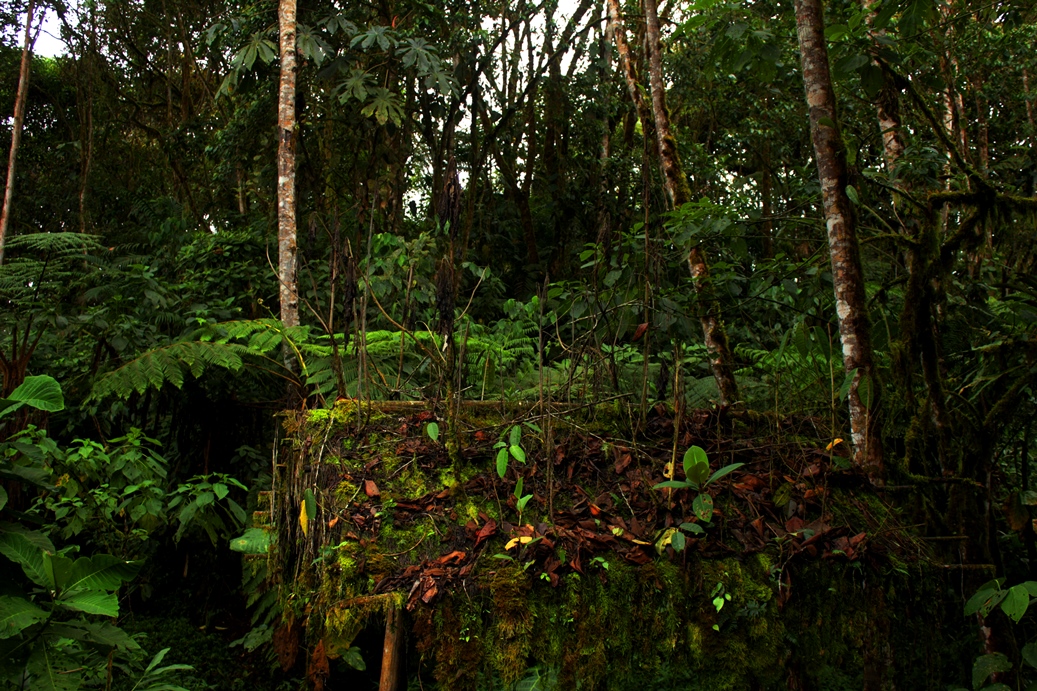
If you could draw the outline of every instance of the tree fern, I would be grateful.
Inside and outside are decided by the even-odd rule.
[[[236,372],[240,370],[244,363],[243,358],[253,354],[248,348],[239,344],[190,341],[174,343],[148,351],[118,368],[103,375],[95,382],[89,398],[95,401],[111,396],[127,399],[134,393],[143,393],[149,388],[158,389],[168,383],[181,388],[187,374],[197,378],[209,368],[216,367]]]

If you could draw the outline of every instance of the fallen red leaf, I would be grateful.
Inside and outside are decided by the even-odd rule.
[[[436,596],[438,592],[437,588],[434,584],[433,586],[424,592],[421,597],[422,601],[426,604],[429,604],[432,600]]]
[[[476,539],[475,546],[478,547],[483,542],[497,533],[497,525],[494,520],[490,519],[480,528],[476,534]]]
[[[371,480],[364,480],[364,491],[367,496],[372,498],[376,497],[380,497],[380,492],[375,482]]]
[[[466,553],[461,551],[454,551],[437,559],[438,563],[446,565],[459,563],[467,557]]]

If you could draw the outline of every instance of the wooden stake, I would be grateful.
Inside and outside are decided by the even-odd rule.
[[[388,611],[387,615],[379,687],[379,691],[397,691],[400,661],[400,652],[402,637],[402,614],[398,606],[394,605]]]

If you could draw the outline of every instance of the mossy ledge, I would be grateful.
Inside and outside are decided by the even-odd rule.
[[[274,491],[277,544],[270,557],[286,630],[304,627],[299,654],[281,660],[309,660],[309,678],[323,681],[327,660],[346,653],[364,627],[384,620],[390,609],[405,611],[406,675],[424,689],[703,689],[936,689],[966,682],[979,641],[972,624],[961,616],[962,573],[940,563],[877,493],[826,448],[827,440],[806,439],[792,422],[698,411],[680,421],[658,408],[646,422],[626,419],[618,409],[563,412],[461,408],[454,439],[432,439],[428,427],[437,417],[417,404],[397,411],[350,402],[326,410],[287,414]],[[705,490],[716,506],[708,522],[693,507],[696,492],[652,489],[672,472],[666,463],[693,443],[707,450],[713,469],[728,463],[746,464]],[[503,478],[497,473],[497,453],[510,449],[514,426],[521,427],[520,454],[510,454]],[[705,531],[688,531],[684,550],[674,551],[673,529],[691,522]],[[527,500],[520,515],[515,489],[521,477]]]

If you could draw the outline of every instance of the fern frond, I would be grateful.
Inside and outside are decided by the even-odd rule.
[[[88,400],[99,400],[111,396],[127,399],[134,393],[143,393],[150,388],[158,389],[169,383],[181,389],[185,378],[185,372],[196,378],[202,375],[207,368],[216,367],[236,372],[244,366],[243,358],[252,354],[247,347],[237,344],[213,342],[177,342],[147,352],[116,369],[103,375],[95,382]]]

